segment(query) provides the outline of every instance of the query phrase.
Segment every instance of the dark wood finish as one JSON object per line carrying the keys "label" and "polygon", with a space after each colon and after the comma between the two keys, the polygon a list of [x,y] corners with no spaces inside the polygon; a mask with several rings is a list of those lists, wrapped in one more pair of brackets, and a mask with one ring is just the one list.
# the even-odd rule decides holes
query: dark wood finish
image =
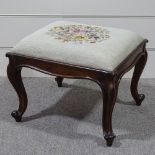
{"label": "dark wood finish", "polygon": [[55,79],[55,80],[57,83],[58,87],[62,87],[62,85],[63,77],[61,77],[57,76]]}
{"label": "dark wood finish", "polygon": [[138,94],[138,90],[137,89],[138,85],[138,81],[139,81],[141,75],[146,63],[147,59],[147,52],[144,52],[144,53],[138,61],[136,65],[135,66],[135,67],[131,83],[131,88],[130,86],[131,92],[131,93],[134,99],[135,99],[136,105],[139,105],[137,106],[141,105],[142,101],[144,100],[145,96],[144,94]]}
{"label": "dark wood finish", "polygon": [[19,99],[19,109],[13,112],[12,115],[16,121],[21,121],[22,116],[26,109],[27,105],[27,99],[25,89],[22,82],[21,75],[21,71],[22,67],[26,67],[37,70],[44,73],[56,76],[56,80],[59,87],[61,87],[63,78],[89,79],[97,83],[101,88],[103,96],[103,113],[102,122],[104,137],[107,142],[107,146],[111,146],[115,137],[112,128],[112,114],[115,103],[117,96],[118,89],[119,83],[123,75],[128,71],[135,65],[135,70],[133,76],[131,86],[131,92],[135,100],[137,105],[141,105],[140,104],[144,98],[144,95],[139,95],[137,89],[139,79],[145,65],[147,58],[147,53],[145,47],[147,40],[144,40],[132,53],[111,72],[104,70],[100,70],[93,68],[91,68],[64,63],[38,58],[28,56],[14,53],[7,53],[6,55],[9,59],[9,63],[7,73],[8,73],[8,77],[11,83],[15,89],[18,95]]}
{"label": "dark wood finish", "polygon": [[27,95],[22,81],[21,74],[21,67],[16,68],[16,64],[12,57],[10,57],[10,62],[7,68],[7,74],[10,81],[16,91],[19,98],[19,106],[18,110],[14,111],[11,113],[12,117],[14,117],[17,122],[20,122],[23,114],[26,110],[27,106]]}
{"label": "dark wood finish", "polygon": [[112,114],[116,99],[117,98],[118,86],[119,83],[114,79],[116,78],[112,76],[108,78],[105,82],[106,83],[101,83],[100,87],[101,87],[102,92],[103,96],[103,110],[102,123],[103,131],[105,134],[105,136],[104,137],[107,143],[107,146],[111,146],[115,137],[115,134],[113,133],[112,126]]}

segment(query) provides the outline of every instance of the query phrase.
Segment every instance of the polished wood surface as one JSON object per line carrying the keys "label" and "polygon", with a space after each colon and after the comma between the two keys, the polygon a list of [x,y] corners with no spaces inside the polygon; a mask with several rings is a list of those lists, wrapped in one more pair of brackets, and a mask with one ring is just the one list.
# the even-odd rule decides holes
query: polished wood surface
{"label": "polished wood surface", "polygon": [[131,88],[130,86],[131,93],[134,99],[135,99],[136,105],[141,105],[142,101],[144,100],[145,96],[144,94],[139,94],[137,89],[138,85],[138,81],[139,81],[141,75],[146,63],[147,59],[147,52],[145,51],[138,61],[136,65],[135,66],[135,67],[131,83]]}
{"label": "polished wood surface", "polygon": [[146,63],[147,57],[147,52],[145,47],[148,40],[144,40],[132,53],[111,72],[104,70],[100,70],[93,68],[64,63],[57,62],[55,61],[38,58],[28,56],[20,54],[12,53],[8,53],[5,55],[9,58],[9,62],[7,70],[8,77],[11,83],[16,91],[19,98],[19,106],[18,110],[12,112],[12,116],[14,117],[16,121],[21,121],[24,113],[27,107],[27,97],[25,89],[22,81],[21,74],[21,70],[24,66],[47,74],[56,76],[56,80],[58,85],[58,87],[62,87],[63,78],[67,78],[86,79],[91,80],[97,83],[100,87],[102,91],[103,97],[103,111],[102,122],[104,137],[107,143],[107,146],[112,146],[115,135],[112,128],[112,114],[116,99],[120,80],[125,73],[135,66],[135,70],[133,76],[131,84],[131,91],[132,95],[136,102],[136,105],[140,105],[143,99],[144,99],[144,95],[139,94],[137,88],[139,79],[142,72]]}

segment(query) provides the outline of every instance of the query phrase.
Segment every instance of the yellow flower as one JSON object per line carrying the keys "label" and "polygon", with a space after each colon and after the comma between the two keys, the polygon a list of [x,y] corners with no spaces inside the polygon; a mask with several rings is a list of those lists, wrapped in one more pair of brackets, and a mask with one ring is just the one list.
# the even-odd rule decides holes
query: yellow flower
{"label": "yellow flower", "polygon": [[85,40],[86,38],[87,37],[80,35],[78,35],[73,38],[76,40]]}
{"label": "yellow flower", "polygon": [[60,31],[64,29],[62,26],[58,26],[54,27],[55,31]]}

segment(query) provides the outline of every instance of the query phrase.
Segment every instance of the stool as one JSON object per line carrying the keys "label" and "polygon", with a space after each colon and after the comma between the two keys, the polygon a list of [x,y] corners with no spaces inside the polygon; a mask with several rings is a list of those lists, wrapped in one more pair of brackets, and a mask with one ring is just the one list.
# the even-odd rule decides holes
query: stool
{"label": "stool", "polygon": [[59,87],[63,86],[62,85],[63,78],[88,79],[97,83],[101,89],[103,97],[103,109],[102,124],[104,136],[108,146],[112,146],[115,135],[112,128],[112,113],[116,101],[119,84],[122,77],[125,73],[135,66],[130,89],[136,104],[139,106],[144,99],[144,94],[139,94],[137,88],[139,79],[147,61],[147,57],[146,44],[148,41],[136,33],[126,30],[115,28],[84,24],[66,21],[56,21],[46,26],[21,40],[11,51],[6,54],[9,59],[9,63],[7,69],[7,74],[10,81],[16,91],[19,98],[19,108],[11,114],[18,123],[22,120],[22,116],[26,110],[27,106],[27,95],[22,81],[21,72],[22,68],[25,67],[33,69],[47,74],[56,76],[56,80]]}

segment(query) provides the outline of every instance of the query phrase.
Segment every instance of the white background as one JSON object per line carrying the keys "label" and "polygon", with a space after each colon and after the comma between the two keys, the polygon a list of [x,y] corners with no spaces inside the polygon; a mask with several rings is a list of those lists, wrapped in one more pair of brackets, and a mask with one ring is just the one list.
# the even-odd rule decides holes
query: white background
{"label": "white background", "polygon": [[[0,0],[0,76],[6,76],[6,67],[9,61],[5,57],[5,53],[21,39],[26,35],[27,35],[39,28],[53,21],[58,20],[68,20],[81,22],[86,23],[123,28],[129,29],[139,33],[149,40],[149,44],[147,45],[148,51],[149,56],[147,65],[144,72],[142,76],[145,78],[154,78],[155,76],[155,27],[155,0],[118,0],[117,1],[111,0]],[[23,76],[47,76],[44,74],[38,73],[34,71],[28,69],[24,69]],[[131,77],[132,72],[131,72],[125,76],[127,77]]]}

